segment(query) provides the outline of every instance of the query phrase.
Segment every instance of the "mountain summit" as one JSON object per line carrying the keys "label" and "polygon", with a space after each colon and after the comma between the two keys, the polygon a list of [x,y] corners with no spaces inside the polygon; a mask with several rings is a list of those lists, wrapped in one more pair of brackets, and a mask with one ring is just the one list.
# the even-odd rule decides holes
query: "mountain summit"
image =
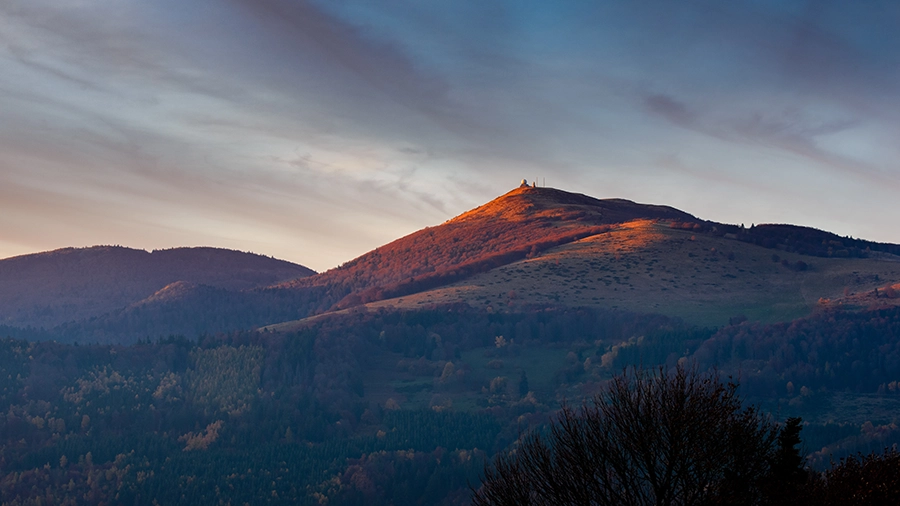
{"label": "mountain summit", "polygon": [[521,186],[485,204],[451,219],[447,223],[458,223],[471,221],[488,220],[523,221],[531,219],[543,219],[553,221],[577,220],[597,224],[611,224],[643,218],[650,219],[675,219],[683,221],[697,221],[695,217],[687,213],[671,207],[636,203],[626,199],[599,199],[584,195],[547,187]]}
{"label": "mountain summit", "polygon": [[544,250],[608,231],[610,226],[635,219],[697,221],[692,215],[670,207],[640,204],[621,199],[600,200],[585,195],[544,187],[520,187],[438,226],[425,228],[376,249],[323,274],[293,281],[281,286],[296,289],[316,289],[323,293],[318,311],[344,308],[363,303],[407,294],[453,282],[471,275],[532,256]]}

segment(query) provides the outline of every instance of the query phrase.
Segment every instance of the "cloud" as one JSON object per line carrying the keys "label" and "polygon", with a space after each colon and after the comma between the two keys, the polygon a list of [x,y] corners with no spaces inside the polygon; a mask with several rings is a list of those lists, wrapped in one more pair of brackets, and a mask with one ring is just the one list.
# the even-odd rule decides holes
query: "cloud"
{"label": "cloud", "polygon": [[[0,89],[5,121],[0,126],[0,179],[19,194],[20,213],[7,214],[0,236],[45,228],[61,238],[54,221],[65,222],[93,238],[145,235],[148,247],[171,246],[195,234],[220,246],[240,246],[242,238],[267,253],[294,251],[287,256],[321,270],[404,233],[444,220],[501,193],[522,178],[547,177],[549,182],[590,194],[612,190],[639,201],[651,185],[647,179],[684,175],[682,186],[669,188],[697,200],[706,182],[746,182],[745,168],[762,159],[798,176],[855,178],[875,187],[896,187],[896,152],[867,149],[896,137],[900,113],[900,38],[892,27],[899,9],[888,3],[862,7],[842,3],[678,2],[480,2],[217,0],[139,2],[135,0],[12,0],[0,3]],[[758,196],[769,190],[764,186],[747,187]]]}
{"label": "cloud", "polygon": [[824,119],[811,117],[803,111],[793,108],[747,112],[736,109],[701,114],[699,107],[692,108],[674,97],[664,94],[653,94],[642,97],[648,111],[675,125],[724,142],[758,146],[803,157],[812,162],[821,170],[845,172],[868,179],[876,183],[897,186],[900,182],[900,175],[861,158],[856,158],[833,152],[822,146],[820,137],[838,135],[860,126],[861,120],[857,118]]}
{"label": "cloud", "polygon": [[[9,2],[0,7],[10,29],[0,50],[0,66],[9,70],[0,80],[0,89],[12,104],[1,141],[8,176],[27,182],[31,191],[45,183],[57,191],[80,192],[79,205],[96,208],[105,205],[115,208],[146,201],[149,212],[154,204],[221,216],[252,215],[298,229],[298,220],[285,220],[276,209],[285,202],[264,202],[246,192],[272,196],[276,189],[317,205],[287,205],[309,217],[321,212],[340,222],[340,214],[363,214],[368,210],[395,224],[373,234],[349,222],[349,234],[380,241],[399,227],[417,228],[409,219],[444,215],[443,200],[406,174],[413,158],[395,148],[403,146],[424,152],[429,150],[427,138],[445,131],[433,121],[446,107],[439,81],[419,71],[394,47],[367,38],[358,27],[335,20],[308,2],[236,2],[231,12],[218,2],[168,3],[163,10],[125,2],[96,2],[57,11],[39,3]],[[281,159],[298,150],[310,153],[315,161],[304,173],[285,174]],[[333,233],[334,222],[314,231],[317,222],[300,220],[300,227],[312,236]],[[173,33],[172,23],[195,23],[190,30]],[[34,215],[50,216],[59,210],[47,205],[44,212],[29,206]],[[421,203],[430,211],[409,213]],[[230,211],[236,202],[247,205],[240,211]],[[110,197],[90,202],[99,192]],[[139,215],[120,208],[119,215]],[[243,34],[234,39],[231,29]]]}
{"label": "cloud", "polygon": [[677,125],[693,129],[697,129],[697,115],[691,111],[682,103],[670,96],[662,94],[655,94],[644,97],[644,101],[647,107],[652,113],[660,115],[669,121]]}

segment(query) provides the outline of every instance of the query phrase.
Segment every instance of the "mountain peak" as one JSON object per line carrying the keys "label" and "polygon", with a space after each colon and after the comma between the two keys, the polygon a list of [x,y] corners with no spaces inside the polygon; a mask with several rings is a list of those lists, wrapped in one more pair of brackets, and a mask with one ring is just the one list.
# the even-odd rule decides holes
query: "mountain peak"
{"label": "mountain peak", "polygon": [[[551,188],[523,186],[502,195],[487,203],[464,213],[448,221],[448,223],[455,223],[473,220],[494,218],[515,221],[529,218],[549,209],[557,209],[565,205],[570,199],[563,197],[578,195]],[[580,197],[591,198],[580,195]]]}
{"label": "mountain peak", "polygon": [[582,194],[569,192],[555,188],[527,186],[523,185],[508,192],[485,204],[451,219],[446,223],[457,223],[475,220],[490,220],[519,221],[531,219],[568,220],[574,219],[608,224],[643,218],[660,219],[674,219],[696,221],[694,216],[671,207],[636,203],[625,199],[599,199]]}
{"label": "mountain peak", "polygon": [[616,225],[637,220],[693,222],[699,221],[691,215],[670,207],[640,204],[622,199],[598,199],[553,188],[522,185],[485,204],[434,227],[423,229],[389,243],[323,274],[293,281],[281,286],[299,288],[316,288],[327,293],[319,309],[342,308],[379,299],[394,297],[453,282],[498,266],[534,256],[548,249],[607,232]]}

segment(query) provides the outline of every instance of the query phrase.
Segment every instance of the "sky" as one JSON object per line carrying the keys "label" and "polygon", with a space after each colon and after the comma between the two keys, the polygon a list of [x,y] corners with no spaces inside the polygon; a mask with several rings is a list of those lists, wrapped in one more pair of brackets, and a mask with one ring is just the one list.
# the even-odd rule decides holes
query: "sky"
{"label": "sky", "polygon": [[3,0],[0,4],[0,258],[65,247],[113,244],[150,250],[184,246],[215,246],[274,256],[323,271],[425,226],[435,226],[514,188],[523,177],[572,192],[674,206],[704,219],[730,223],[792,223],[882,242],[900,242],[900,1],[660,1],[200,0]]}

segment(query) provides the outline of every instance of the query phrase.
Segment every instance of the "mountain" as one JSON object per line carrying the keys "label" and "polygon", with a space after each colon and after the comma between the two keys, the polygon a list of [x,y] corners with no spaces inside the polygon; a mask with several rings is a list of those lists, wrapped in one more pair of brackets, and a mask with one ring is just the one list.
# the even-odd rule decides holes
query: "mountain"
{"label": "mountain", "polygon": [[132,342],[139,338],[173,334],[195,336],[201,333],[220,332],[281,322],[437,287],[537,254],[541,251],[607,231],[612,224],[639,218],[697,222],[693,216],[669,207],[637,204],[623,199],[602,200],[554,189],[525,187],[515,189],[482,206],[434,227],[429,227],[389,243],[325,273],[305,277],[287,276],[288,281],[267,286],[246,287],[240,292],[216,290],[196,285],[221,286],[188,278],[174,278],[187,283],[162,291],[168,283],[157,283],[139,299],[125,301],[94,318],[64,321],[55,332],[59,338],[68,341]]}
{"label": "mountain", "polygon": [[[735,226],[703,220],[679,210],[616,199],[603,200],[547,188],[520,188],[446,222],[408,235],[330,271],[302,278],[229,285],[170,275],[104,313],[0,342],[0,432],[1,496],[27,504],[39,493],[47,503],[336,504],[469,504],[468,484],[478,484],[485,461],[512,448],[520,435],[553,419],[562,403],[576,405],[602,390],[609,380],[629,366],[670,368],[682,362],[740,383],[740,396],[780,422],[795,415],[803,418],[802,442],[810,451],[809,465],[821,469],[832,459],[900,444],[900,247],[848,238],[796,225]],[[35,283],[59,299],[59,281],[74,276],[72,263]],[[139,251],[135,277],[147,276],[150,254]],[[105,270],[94,266],[95,275],[80,274],[99,291]],[[225,266],[215,275],[233,275]]]}
{"label": "mountain", "polygon": [[[324,289],[318,312],[343,310],[363,304],[372,309],[385,308],[410,309],[462,303],[495,311],[524,311],[542,307],[593,307],[669,315],[696,324],[718,326],[738,317],[771,323],[801,317],[821,307],[847,301],[858,305],[859,297],[900,282],[900,246],[840,237],[827,232],[794,225],[762,225],[748,228],[702,220],[672,207],[640,204],[621,199],[599,199],[550,188],[523,187],[437,226],[427,228],[381,247],[330,271],[283,285],[295,290]],[[290,329],[294,323],[270,328]]]}
{"label": "mountain", "polygon": [[792,225],[762,225],[749,228],[703,220],[678,209],[617,199],[600,199],[551,188],[520,187],[442,224],[409,234],[319,275],[299,266],[248,254],[207,249],[179,249],[151,253],[123,248],[69,249],[0,261],[2,325],[44,327],[64,341],[132,342],[140,338],[180,334],[189,336],[265,326],[282,330],[304,325],[303,319],[314,315],[337,314],[362,306],[372,309],[411,309],[462,304],[492,311],[526,311],[551,307],[588,307],[676,317],[692,324],[718,326],[739,318],[772,323],[805,316],[829,306],[868,307],[867,297],[889,305],[893,299],[874,297],[900,281],[900,246],[839,237],[823,231]]}
{"label": "mountain", "polygon": [[315,272],[300,265],[254,254],[215,248],[179,248],[149,252],[116,246],[98,246],[87,248],[68,248],[0,260],[0,324],[21,327],[51,328],[63,323],[88,319],[131,305],[152,296],[169,285],[180,282],[232,291],[243,291],[311,275]]}
{"label": "mountain", "polygon": [[520,187],[438,226],[426,228],[387,244],[322,274],[289,282],[281,286],[295,290],[320,289],[323,296],[315,312],[350,307],[363,303],[408,294],[443,285],[537,254],[548,249],[606,232],[611,225],[638,219],[667,220],[682,222],[700,222],[694,216],[670,207],[640,204],[622,199],[599,199],[551,188]]}

